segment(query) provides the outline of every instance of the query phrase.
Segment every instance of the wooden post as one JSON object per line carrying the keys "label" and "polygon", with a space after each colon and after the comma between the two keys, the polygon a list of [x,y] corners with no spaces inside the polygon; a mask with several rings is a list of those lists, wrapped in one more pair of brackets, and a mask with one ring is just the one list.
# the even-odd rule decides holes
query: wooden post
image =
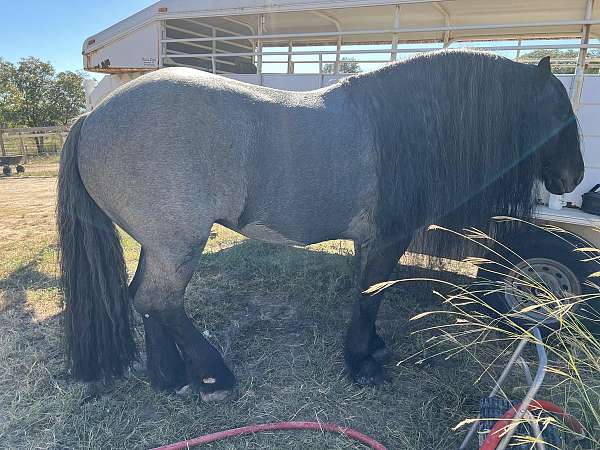
{"label": "wooden post", "polygon": [[0,124],[0,152],[1,156],[6,156],[6,152],[3,139],[3,124]]}
{"label": "wooden post", "polygon": [[62,133],[62,130],[59,128],[57,132],[57,133],[59,140],[60,146],[57,152],[60,151],[62,151],[62,149],[64,145],[64,141]]}
{"label": "wooden post", "polygon": [[21,153],[23,156],[23,161],[24,163],[28,163],[28,158],[26,145],[25,147],[24,143],[23,138],[21,133],[19,133],[19,138]]}

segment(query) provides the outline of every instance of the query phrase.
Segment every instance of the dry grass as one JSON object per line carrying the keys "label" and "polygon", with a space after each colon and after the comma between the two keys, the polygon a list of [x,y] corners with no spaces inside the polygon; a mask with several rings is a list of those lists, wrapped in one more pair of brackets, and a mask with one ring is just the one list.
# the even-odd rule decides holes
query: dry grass
{"label": "dry grass", "polygon": [[[349,316],[352,264],[348,244],[336,241],[305,249],[279,247],[243,240],[239,235],[217,227],[186,294],[187,307],[198,325],[224,353],[239,379],[239,396],[221,404],[204,404],[197,398],[154,393],[143,376],[120,381],[102,398],[85,401],[85,387],[64,376],[59,327],[60,300],[56,277],[53,208],[55,178],[0,178],[0,196],[3,200],[0,226],[0,448],[145,448],[246,424],[282,420],[314,420],[335,422],[356,428],[377,438],[391,449],[455,449],[462,435],[451,430],[456,423],[477,413],[480,396],[491,386],[489,377],[473,386],[480,369],[465,355],[449,361],[432,360],[420,365],[411,362],[395,365],[426,347],[426,334],[411,335],[410,317],[438,306],[431,293],[432,285],[410,284],[391,289],[382,309],[380,328],[395,356],[388,367],[389,383],[378,389],[352,386],[344,376],[341,349],[344,328]],[[254,448],[327,449],[361,448],[340,437],[311,432],[280,432],[233,439],[206,447],[227,449]],[[137,244],[124,235],[125,256],[132,272],[136,266]],[[485,346],[478,350],[480,359],[491,361],[501,347]],[[397,277],[413,276],[415,269],[399,266]],[[457,282],[465,281],[457,275],[447,275]]]}
{"label": "dry grass", "polygon": [[[433,325],[438,334],[429,339],[425,351],[438,356],[454,357],[460,354],[468,354],[474,363],[479,365],[483,377],[489,372],[489,362],[479,358],[481,348],[492,348],[498,345],[515,348],[517,343],[524,339],[528,342],[532,353],[534,345],[544,348],[549,357],[542,391],[535,398],[550,400],[581,422],[583,433],[576,432],[557,416],[533,414],[541,430],[551,424],[561,431],[562,448],[576,450],[596,450],[600,448],[600,339],[597,328],[600,319],[597,308],[600,290],[596,281],[600,272],[593,272],[584,283],[589,289],[586,293],[564,297],[548,287],[540,276],[531,270],[519,269],[520,256],[502,243],[478,230],[453,231],[436,227],[437,229],[475,242],[488,252],[485,258],[467,258],[464,262],[480,270],[478,280],[464,285],[454,285],[446,280],[422,279],[413,281],[441,284],[452,287],[449,293],[442,291],[436,293],[443,302],[444,308],[416,315],[412,320],[435,317],[444,319],[442,325]],[[515,273],[519,273],[519,278],[513,277],[513,286],[525,300],[520,307],[501,314],[485,301],[485,297],[505,290],[504,280],[488,279],[489,275]],[[533,334],[531,324],[525,325],[520,321],[529,311],[537,311],[556,322],[557,329],[550,329],[541,323],[538,328],[551,334],[540,341]],[[590,272],[598,268],[600,249],[571,244],[571,249],[589,264]],[[538,233],[547,233],[547,237],[569,243],[570,233],[555,227],[527,223],[526,226],[536,229]],[[516,433],[512,441],[528,445],[531,449],[535,448],[535,437]],[[524,393],[501,390],[498,395],[510,401],[523,399]],[[377,292],[410,279],[389,281],[372,287],[370,291]],[[527,419],[516,419],[507,425],[503,431],[515,432],[520,424],[527,423]],[[456,428],[473,423],[475,418],[460,423]],[[547,442],[545,448],[557,448]]]}

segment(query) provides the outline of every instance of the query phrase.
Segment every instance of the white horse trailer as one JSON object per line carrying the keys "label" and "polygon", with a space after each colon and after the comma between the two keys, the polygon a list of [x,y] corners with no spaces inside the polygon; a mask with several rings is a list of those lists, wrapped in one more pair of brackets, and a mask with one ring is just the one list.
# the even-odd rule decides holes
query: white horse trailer
{"label": "white horse trailer", "polygon": [[[582,194],[600,181],[600,76],[586,73],[600,67],[600,58],[589,55],[588,49],[600,49],[600,0],[495,0],[281,0],[275,1],[253,0],[162,0],[88,39],[83,44],[84,69],[107,74],[90,95],[92,106],[117,87],[146,72],[173,66],[192,67],[251,83],[287,90],[312,90],[331,84],[359,67],[368,70],[418,52],[449,47],[471,47],[493,51],[523,62],[538,62],[527,55],[536,50],[571,50],[572,57],[554,59],[553,64],[573,73],[559,76],[569,92],[581,126],[586,173],[584,180],[575,192],[553,199],[546,192],[535,215],[540,222],[557,225],[582,237],[600,247],[600,234],[594,231],[600,224],[600,217],[580,211]],[[539,270],[551,269],[559,286],[561,277],[569,278],[565,264],[552,264]],[[535,257],[535,243],[531,242],[532,253]],[[559,251],[555,257],[560,263],[561,255]]]}

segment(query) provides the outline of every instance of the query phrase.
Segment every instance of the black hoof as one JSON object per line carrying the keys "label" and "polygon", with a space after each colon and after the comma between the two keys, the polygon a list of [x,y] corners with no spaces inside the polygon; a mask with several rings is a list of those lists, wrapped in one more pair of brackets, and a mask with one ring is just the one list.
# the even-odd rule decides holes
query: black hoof
{"label": "black hoof", "polygon": [[231,396],[235,393],[236,381],[234,376],[224,363],[221,363],[217,371],[213,368],[209,371],[214,375],[204,375],[194,376],[192,382],[175,391],[179,395],[188,395],[199,394],[202,400],[206,402],[217,402],[222,401]]}
{"label": "black hoof", "polygon": [[200,394],[203,400],[208,401],[219,401],[229,396],[234,390],[236,385],[236,381],[235,377],[229,368],[223,363],[219,364],[214,364],[209,368],[199,372],[199,375],[192,376],[191,387],[193,391]]}
{"label": "black hoof", "polygon": [[165,365],[163,361],[163,365],[156,367],[151,367],[150,363],[147,366],[147,374],[154,389],[158,391],[175,392],[184,386],[188,383],[188,378],[183,364],[175,364],[172,366]]}
{"label": "black hoof", "polygon": [[348,368],[352,381],[357,384],[363,386],[378,386],[384,383],[385,380],[383,366],[371,356],[368,356],[359,361],[356,361],[351,364],[348,364]]}
{"label": "black hoof", "polygon": [[203,402],[219,402],[233,396],[235,389],[223,390],[218,390],[211,392],[197,392],[192,385],[186,385],[176,391],[176,394],[182,396],[188,396],[192,395],[199,394]]}

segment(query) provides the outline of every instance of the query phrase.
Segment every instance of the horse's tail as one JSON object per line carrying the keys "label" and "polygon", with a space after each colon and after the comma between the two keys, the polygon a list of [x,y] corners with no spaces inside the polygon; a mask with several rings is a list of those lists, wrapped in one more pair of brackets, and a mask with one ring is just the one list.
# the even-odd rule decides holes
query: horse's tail
{"label": "horse's tail", "polygon": [[60,268],[65,310],[64,315],[65,342],[68,368],[74,378],[86,381],[122,375],[136,357],[137,351],[133,336],[131,303],[127,288],[127,274],[121,244],[113,223],[88,194],[81,179],[78,164],[78,145],[80,132],[86,116],[81,116],[72,127],[62,150],[58,180],[57,222],[59,237]]}

